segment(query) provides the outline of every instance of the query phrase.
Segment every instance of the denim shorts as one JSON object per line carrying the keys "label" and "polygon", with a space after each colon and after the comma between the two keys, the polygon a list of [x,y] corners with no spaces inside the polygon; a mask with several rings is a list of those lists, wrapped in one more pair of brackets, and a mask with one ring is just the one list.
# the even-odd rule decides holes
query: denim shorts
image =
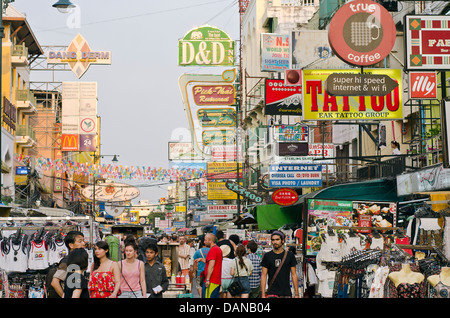
{"label": "denim shorts", "polygon": [[241,276],[237,277],[234,277],[233,280],[240,280],[241,283],[243,287],[241,294],[250,294],[251,290],[248,276]]}
{"label": "denim shorts", "polygon": [[134,295],[132,291],[122,291],[121,295],[117,297],[120,298],[142,298],[142,291],[140,290],[136,291],[134,291]]}

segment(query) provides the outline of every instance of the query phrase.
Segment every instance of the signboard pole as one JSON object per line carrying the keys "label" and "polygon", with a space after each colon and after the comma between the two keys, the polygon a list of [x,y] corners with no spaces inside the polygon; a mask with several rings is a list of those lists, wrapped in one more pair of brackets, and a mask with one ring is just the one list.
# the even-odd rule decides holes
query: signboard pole
{"label": "signboard pole", "polygon": [[[239,173],[240,175],[239,158],[239,124],[238,126],[239,117],[238,119],[240,108],[240,98],[237,98],[236,101],[236,113],[235,111],[236,116],[235,121],[236,139],[235,143],[236,149],[236,169],[237,167],[236,181],[238,185],[240,184],[240,180]],[[238,216],[241,212],[240,205],[240,197],[241,196],[237,195],[237,210]],[[240,228],[240,225],[238,225],[238,228]]]}

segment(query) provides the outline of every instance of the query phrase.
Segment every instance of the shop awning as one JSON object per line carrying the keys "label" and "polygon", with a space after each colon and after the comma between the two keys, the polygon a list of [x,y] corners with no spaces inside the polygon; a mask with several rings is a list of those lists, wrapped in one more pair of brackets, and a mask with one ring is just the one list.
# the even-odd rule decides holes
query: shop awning
{"label": "shop awning", "polygon": [[377,201],[400,202],[404,199],[397,196],[397,185],[396,180],[380,179],[368,181],[342,184],[328,187],[324,189],[301,196],[295,205],[288,207],[282,207],[276,204],[256,206],[256,218],[259,230],[272,230],[277,229],[286,224],[301,224],[303,207],[307,200],[312,198],[319,199],[349,200],[360,201]]}

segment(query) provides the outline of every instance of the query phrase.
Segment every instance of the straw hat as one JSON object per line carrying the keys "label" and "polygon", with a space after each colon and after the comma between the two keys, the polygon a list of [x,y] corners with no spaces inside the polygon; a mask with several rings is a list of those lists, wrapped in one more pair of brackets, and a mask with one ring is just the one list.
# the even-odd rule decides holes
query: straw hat
{"label": "straw hat", "polygon": [[223,255],[223,257],[227,257],[229,255],[231,250],[229,246],[227,245],[221,245],[220,247],[222,251]]}

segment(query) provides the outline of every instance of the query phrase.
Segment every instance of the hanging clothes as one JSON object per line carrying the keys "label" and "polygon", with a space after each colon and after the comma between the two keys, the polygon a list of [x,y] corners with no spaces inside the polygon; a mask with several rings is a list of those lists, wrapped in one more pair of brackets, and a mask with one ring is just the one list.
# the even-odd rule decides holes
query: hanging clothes
{"label": "hanging clothes", "polygon": [[40,241],[42,242],[37,242],[33,240],[32,242],[31,240],[31,247],[29,253],[29,258],[28,263],[29,269],[36,270],[42,270],[48,268],[49,264],[48,257],[48,249],[45,240]]}
{"label": "hanging clothes", "polygon": [[49,265],[58,264],[61,260],[63,258],[68,255],[68,250],[65,244],[64,240],[61,241],[57,241],[53,236],[50,244],[48,249],[49,255],[48,254]]}
{"label": "hanging clothes", "polygon": [[9,239],[9,247],[10,245],[9,251],[5,258],[5,268],[7,272],[26,272],[28,268],[28,253],[26,241],[26,237],[27,236],[23,235],[17,239],[12,235]]}

